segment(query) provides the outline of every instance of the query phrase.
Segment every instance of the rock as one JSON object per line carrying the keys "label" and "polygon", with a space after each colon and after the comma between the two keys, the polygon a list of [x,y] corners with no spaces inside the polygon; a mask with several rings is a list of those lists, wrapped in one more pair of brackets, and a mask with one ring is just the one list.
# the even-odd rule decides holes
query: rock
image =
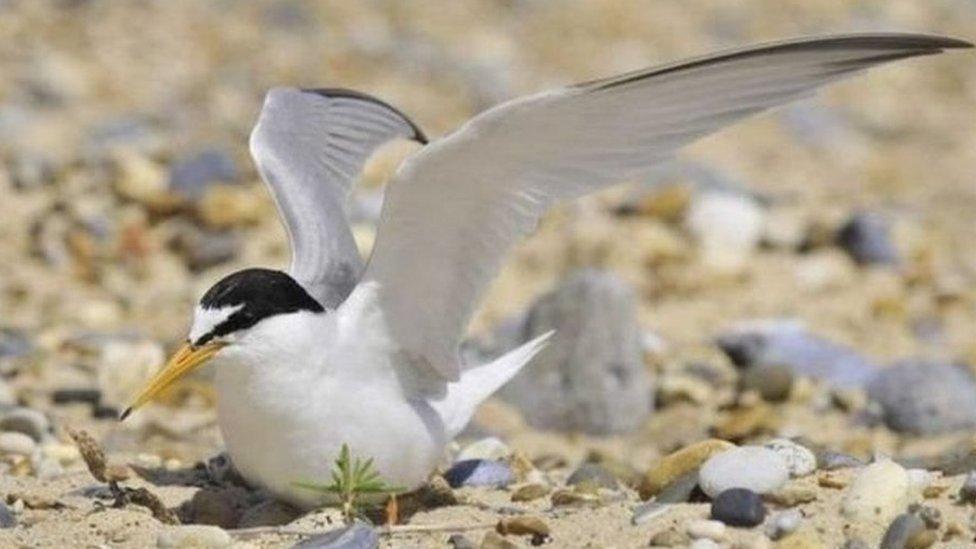
{"label": "rock", "polygon": [[220,231],[237,227],[257,224],[267,212],[265,206],[264,198],[255,188],[235,187],[219,185],[207,189],[204,195],[196,201],[195,208],[196,218],[207,228]]}
{"label": "rock", "polygon": [[909,507],[909,511],[919,517],[924,522],[927,529],[934,530],[938,530],[942,524],[942,515],[938,508],[925,505],[913,505]]}
{"label": "rock", "polygon": [[50,480],[55,478],[64,474],[64,469],[58,460],[50,458],[39,458],[34,466],[34,475],[40,480]]}
{"label": "rock", "polygon": [[976,427],[976,382],[970,372],[963,367],[937,362],[905,361],[891,366],[882,370],[868,386],[868,395],[882,406],[885,423],[893,430],[923,435],[936,434]]}
{"label": "rock", "polygon": [[778,505],[786,507],[792,507],[813,501],[817,499],[817,490],[811,486],[797,485],[789,485],[789,484],[776,491],[766,494],[764,497],[768,500]]}
{"label": "rock", "polygon": [[496,437],[487,437],[465,446],[454,461],[463,461],[475,459],[488,460],[501,460],[506,458],[513,452],[506,444]]}
{"label": "rock", "polygon": [[238,178],[238,170],[232,157],[224,151],[216,149],[208,149],[177,159],[170,169],[169,187],[171,191],[191,201],[201,198],[210,186],[215,183],[234,183]]}
{"label": "rock", "polygon": [[486,533],[480,545],[480,549],[519,549],[519,545],[506,539],[496,532],[491,531]]}
{"label": "rock", "polygon": [[135,338],[108,337],[98,345],[98,357],[96,363],[96,378],[104,404],[120,410],[125,408],[132,398],[157,371],[167,358],[161,345],[152,340]]}
{"label": "rock", "polygon": [[809,294],[817,294],[846,287],[854,283],[857,275],[856,264],[845,254],[840,250],[824,249],[800,256],[796,263],[793,273],[797,288]]}
{"label": "rock", "polygon": [[646,499],[657,495],[663,488],[685,475],[696,470],[713,455],[735,448],[735,445],[726,441],[715,439],[709,439],[693,444],[666,456],[653,465],[644,476],[639,488],[640,498]]}
{"label": "rock", "polygon": [[766,533],[770,539],[778,540],[795,532],[799,527],[802,521],[803,517],[802,513],[798,510],[794,509],[780,512],[771,517],[766,529]]}
{"label": "rock", "polygon": [[17,525],[17,521],[16,517],[6,503],[0,500],[0,529],[6,529],[15,527]]}
{"label": "rock", "polygon": [[771,402],[782,402],[788,398],[792,390],[794,379],[792,369],[784,365],[759,365],[746,369],[742,374],[740,383],[742,391],[754,390],[765,400]]}
{"label": "rock", "polygon": [[474,459],[456,462],[443,475],[445,479],[452,488],[457,488],[463,486],[490,486],[498,488],[504,488],[513,481],[514,476],[510,467],[504,462]]}
{"label": "rock", "polygon": [[764,447],[774,451],[782,457],[786,463],[791,477],[795,478],[806,476],[813,473],[817,467],[817,460],[816,456],[812,451],[801,445],[787,439],[774,439],[764,444]]}
{"label": "rock", "polygon": [[827,450],[817,454],[817,458],[818,468],[825,471],[831,471],[840,469],[861,467],[865,465],[862,461],[852,456],[846,454]]}
{"label": "rock", "polygon": [[262,526],[273,526],[287,524],[299,516],[299,514],[296,510],[284,503],[274,500],[267,500],[251,507],[242,514],[237,524],[237,528],[248,528]]}
{"label": "rock", "polygon": [[37,448],[36,442],[30,437],[20,432],[12,431],[0,432],[0,454],[5,455],[10,455],[31,456]]}
{"label": "rock", "polygon": [[694,470],[677,478],[662,489],[653,500],[659,503],[681,503],[689,501],[696,488],[698,487],[698,471]]}
{"label": "rock", "polygon": [[890,223],[883,215],[875,212],[860,212],[853,215],[839,230],[837,236],[837,244],[850,254],[855,261],[862,264],[875,264],[894,265],[899,263],[900,259],[899,254],[892,237]]}
{"label": "rock", "polygon": [[709,539],[715,541],[721,541],[725,538],[726,532],[726,526],[724,523],[714,520],[697,519],[692,521],[687,524],[686,529],[688,535],[695,539]]}
{"label": "rock", "polygon": [[214,231],[205,230],[189,224],[180,224],[169,244],[183,259],[192,272],[197,272],[231,261],[239,255],[243,246],[241,236],[238,232],[232,230]]}
{"label": "rock", "polygon": [[767,403],[760,401],[747,406],[736,407],[724,413],[713,427],[712,434],[720,439],[735,441],[739,442],[752,436],[762,433],[775,431],[780,421],[780,415]]}
{"label": "rock", "polygon": [[22,433],[28,436],[35,442],[44,442],[52,437],[51,433],[52,429],[50,423],[47,418],[42,412],[28,408],[17,408],[4,413],[0,420],[0,431],[6,431]]}
{"label": "rock", "polygon": [[500,519],[496,526],[496,531],[503,535],[526,535],[544,538],[550,534],[550,528],[541,518],[533,516],[523,515],[509,518],[504,518]]}
{"label": "rock", "polygon": [[711,507],[711,518],[730,526],[745,527],[752,527],[762,523],[766,515],[766,509],[759,495],[747,489],[739,488],[734,488],[721,492],[713,501]]}
{"label": "rock", "polygon": [[379,545],[379,537],[375,529],[361,521],[357,521],[351,525],[330,531],[323,534],[311,537],[293,546],[293,549],[376,549]]}
{"label": "rock", "polygon": [[904,468],[890,460],[884,459],[871,464],[862,469],[847,489],[843,497],[841,508],[843,516],[853,521],[867,522],[872,521],[886,522],[891,520],[906,507],[909,493],[909,478]]}
{"label": "rock", "polygon": [[737,273],[744,269],[761,239],[764,226],[764,213],[762,208],[753,197],[741,193],[718,191],[708,191],[695,194],[686,215],[685,224],[698,243],[703,263],[707,266],[722,272]]}
{"label": "rock", "polygon": [[538,483],[531,483],[520,487],[513,492],[511,497],[511,501],[516,502],[521,502],[532,501],[544,497],[549,494],[550,488],[544,484]]}
{"label": "rock", "polygon": [[648,370],[643,361],[641,346],[642,335],[636,316],[636,297],[632,288],[614,275],[594,270],[584,270],[571,276],[554,292],[540,299],[530,310],[524,330],[525,340],[556,329],[551,343],[519,374],[500,391],[502,398],[518,406],[529,423],[538,428],[585,432],[596,435],[632,431],[642,424],[653,408],[653,395]]}
{"label": "rock", "polygon": [[452,534],[448,539],[448,543],[451,549],[475,549],[475,545],[473,541],[461,534]]}
{"label": "rock", "polygon": [[566,482],[567,486],[574,486],[578,484],[588,484],[596,487],[610,489],[618,489],[618,482],[616,477],[600,464],[594,463],[583,463],[569,476]]}
{"label": "rock", "polygon": [[720,453],[710,458],[703,464],[699,473],[699,485],[708,496],[714,498],[726,490],[733,488],[745,488],[760,494],[774,492],[784,485],[789,478],[789,471],[786,463],[780,455],[770,449],[753,446],[744,446]]}
{"label": "rock", "polygon": [[976,503],[976,471],[970,471],[966,476],[962,485],[960,488],[958,496],[959,501],[965,503]]}
{"label": "rock", "polygon": [[232,538],[226,531],[216,526],[199,525],[168,526],[160,530],[157,539],[157,546],[161,548],[177,548],[181,549],[192,548],[215,548],[230,547],[232,543]]}
{"label": "rock", "polygon": [[663,514],[672,507],[668,504],[655,501],[650,501],[637,505],[633,510],[631,520],[631,524],[635,526],[642,524],[650,520]]}
{"label": "rock", "polygon": [[889,526],[884,535],[880,545],[880,549],[907,549],[910,540],[925,530],[925,526],[922,520],[911,514],[906,513],[896,517]]}
{"label": "rock", "polygon": [[746,323],[718,336],[716,343],[738,367],[746,368],[762,365],[770,366],[775,365],[787,366],[793,370],[794,375],[822,380],[835,387],[859,387],[865,385],[877,372],[878,366],[850,348],[828,341],[806,331],[800,323],[789,321],[765,321]]}
{"label": "rock", "polygon": [[89,404],[92,406],[98,406],[101,399],[101,393],[98,389],[80,388],[70,388],[66,389],[58,389],[52,392],[51,397],[53,404],[63,404],[78,403]]}
{"label": "rock", "polygon": [[653,535],[649,543],[650,546],[655,547],[685,547],[689,545],[690,541],[686,535],[672,529],[667,529]]}
{"label": "rock", "polygon": [[184,505],[185,513],[192,517],[193,523],[217,526],[224,528],[233,528],[237,526],[242,516],[244,503],[247,497],[244,489],[234,486],[211,489],[203,489],[194,493],[190,501]]}

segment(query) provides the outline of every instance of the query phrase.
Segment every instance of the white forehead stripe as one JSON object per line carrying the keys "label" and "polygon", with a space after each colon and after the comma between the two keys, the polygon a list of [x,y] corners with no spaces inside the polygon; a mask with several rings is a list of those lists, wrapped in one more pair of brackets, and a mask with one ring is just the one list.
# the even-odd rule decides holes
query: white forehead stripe
{"label": "white forehead stripe", "polygon": [[188,336],[189,341],[195,342],[202,336],[210,332],[217,326],[226,320],[231,315],[242,308],[245,304],[238,304],[238,305],[216,308],[215,309],[203,308],[198,305],[195,310],[193,324]]}

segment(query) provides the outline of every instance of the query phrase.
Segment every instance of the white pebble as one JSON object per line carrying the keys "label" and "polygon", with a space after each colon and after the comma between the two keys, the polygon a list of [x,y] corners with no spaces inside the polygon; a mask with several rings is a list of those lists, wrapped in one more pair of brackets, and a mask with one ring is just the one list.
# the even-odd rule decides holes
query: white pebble
{"label": "white pebble", "polygon": [[10,431],[0,433],[0,454],[27,456],[32,455],[36,448],[36,443],[31,437],[23,433]]}
{"label": "white pebble", "polygon": [[883,459],[864,467],[847,488],[842,501],[841,509],[844,516],[853,521],[865,522],[874,521],[887,524],[907,506],[910,483],[908,473],[899,465],[889,459]]}
{"label": "white pebble", "polygon": [[726,531],[726,525],[720,521],[700,519],[692,521],[687,525],[686,530],[689,535],[693,538],[698,539],[704,538],[716,541],[720,541],[724,539]]}
{"label": "white pebble", "polygon": [[742,446],[714,455],[702,465],[699,475],[699,485],[708,496],[713,498],[725,490],[732,488],[746,488],[759,494],[763,494],[775,491],[784,485],[789,478],[789,471],[786,462],[778,453],[766,448],[754,446]]}
{"label": "white pebble", "polygon": [[159,532],[157,539],[157,546],[161,548],[199,548],[204,549],[229,547],[232,542],[231,536],[224,530],[216,526],[200,525],[186,525],[165,528]]}
{"label": "white pebble", "polygon": [[686,220],[688,228],[698,241],[702,259],[707,266],[726,271],[737,272],[748,262],[762,235],[764,211],[752,197],[737,193],[709,191],[697,195],[691,203]]}
{"label": "white pebble", "polygon": [[806,476],[813,473],[816,470],[817,462],[815,454],[807,448],[788,439],[775,439],[766,443],[764,446],[780,455],[786,463],[790,476],[794,478]]}
{"label": "white pebble", "polygon": [[930,471],[923,469],[919,469],[910,469],[906,471],[909,481],[909,483],[912,489],[918,492],[922,491],[932,483],[934,475]]}
{"label": "white pebble", "polygon": [[776,540],[786,536],[797,530],[802,521],[803,515],[798,509],[791,509],[778,513],[770,519],[766,530],[767,534],[771,539]]}

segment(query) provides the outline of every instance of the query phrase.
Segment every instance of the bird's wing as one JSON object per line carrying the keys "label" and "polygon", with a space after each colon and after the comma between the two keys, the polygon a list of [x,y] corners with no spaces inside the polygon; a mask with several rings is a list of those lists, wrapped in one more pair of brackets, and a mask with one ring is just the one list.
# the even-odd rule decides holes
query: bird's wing
{"label": "bird's wing", "polygon": [[374,248],[362,280],[375,282],[383,312],[395,342],[412,362],[429,367],[447,381],[460,378],[457,345],[487,284],[494,278],[504,255],[519,238],[533,231],[541,215],[555,202],[575,197],[620,181],[639,177],[680,147],[747,116],[811,94],[817,88],[877,64],[969,45],[964,42],[940,37],[902,34],[864,34],[802,39],[735,50],[586,83],[505,103],[472,119],[453,134],[426,147],[404,163],[388,187]]}
{"label": "bird's wing", "polygon": [[362,262],[346,217],[345,208],[350,189],[368,157],[381,145],[397,137],[410,138],[426,144],[426,139],[420,129],[400,111],[377,99],[361,93],[337,89],[302,90],[291,88],[277,88],[268,92],[261,112],[250,138],[250,150],[259,171],[270,189],[290,238],[292,247],[292,260],[289,273],[325,307],[336,308],[351,291],[362,272]]}

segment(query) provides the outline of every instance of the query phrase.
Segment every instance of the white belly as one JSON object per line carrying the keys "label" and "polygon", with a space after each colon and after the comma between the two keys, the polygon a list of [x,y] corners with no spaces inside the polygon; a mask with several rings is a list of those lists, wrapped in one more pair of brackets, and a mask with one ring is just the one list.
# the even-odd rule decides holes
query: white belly
{"label": "white belly", "polygon": [[353,456],[373,459],[376,469],[387,484],[411,490],[425,481],[440,459],[446,441],[440,419],[425,403],[411,404],[395,391],[370,385],[355,388],[312,377],[302,379],[303,372],[296,369],[286,374],[272,374],[275,368],[253,370],[233,364],[224,364],[217,368],[218,421],[229,454],[238,471],[252,484],[265,488],[279,498],[305,508],[318,506],[327,500],[322,494],[295,486],[296,481],[329,484],[333,465],[343,443],[347,444]]}

